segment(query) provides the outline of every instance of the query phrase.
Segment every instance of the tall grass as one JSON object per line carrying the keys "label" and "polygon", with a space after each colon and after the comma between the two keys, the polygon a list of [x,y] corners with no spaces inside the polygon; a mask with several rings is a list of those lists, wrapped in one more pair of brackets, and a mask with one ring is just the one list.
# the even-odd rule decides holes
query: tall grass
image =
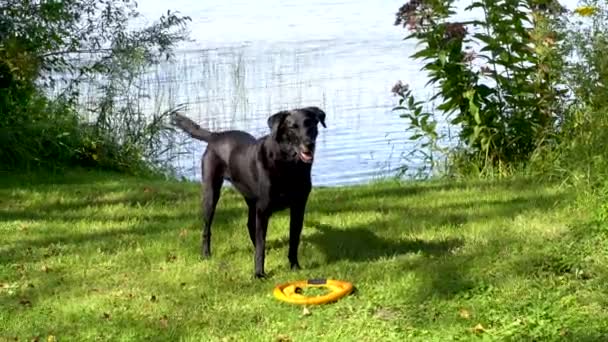
{"label": "tall grass", "polygon": [[[171,61],[154,66],[138,73],[130,83],[131,94],[128,99],[121,102],[123,106],[130,106],[148,118],[181,104],[184,113],[211,130],[242,129],[257,135],[267,134],[266,118],[275,111],[314,103],[326,108],[332,121],[330,128],[322,133],[328,135],[327,140],[321,137],[320,144],[348,145],[350,150],[334,157],[338,159],[347,157],[355,160],[361,152],[357,150],[357,128],[362,126],[360,115],[368,111],[370,117],[381,112],[382,108],[379,103],[362,98],[361,94],[370,91],[358,86],[351,89],[341,88],[335,96],[329,96],[342,81],[331,79],[330,70],[325,68],[325,56],[305,49],[293,51],[274,46],[269,50],[259,52],[251,48],[227,48],[215,50],[181,51]],[[163,155],[165,163],[174,168],[177,174],[193,178],[198,177],[200,153],[204,143],[192,140],[179,133],[174,135],[172,143],[165,146]],[[99,89],[105,79],[95,79],[80,86],[79,110],[88,121],[94,122],[98,116],[98,109],[102,100]],[[363,165],[363,168],[381,171],[393,169],[384,166],[385,158],[378,158],[373,166]],[[371,147],[386,150],[403,141],[402,136],[392,143],[387,136],[385,146]],[[389,127],[379,125],[373,128],[378,134],[378,139],[384,139],[383,130]],[[323,167],[339,166],[339,162],[331,161],[331,154]],[[333,129],[341,129],[341,135],[329,135]],[[386,97],[390,99],[391,94],[386,91]],[[118,92],[124,97],[125,92]]]}

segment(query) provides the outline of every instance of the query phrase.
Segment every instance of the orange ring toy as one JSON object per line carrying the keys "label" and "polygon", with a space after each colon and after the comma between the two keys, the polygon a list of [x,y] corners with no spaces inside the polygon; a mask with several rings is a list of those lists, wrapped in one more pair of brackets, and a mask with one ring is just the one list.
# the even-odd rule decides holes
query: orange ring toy
{"label": "orange ring toy", "polygon": [[[353,287],[352,283],[343,281],[328,279],[308,279],[310,280],[297,281],[281,284],[276,286],[273,291],[274,298],[293,304],[308,305],[318,305],[333,302],[349,294],[353,291]],[[330,289],[330,293],[323,295],[309,297],[298,293],[301,289],[307,287],[312,287],[319,288],[324,287]]]}

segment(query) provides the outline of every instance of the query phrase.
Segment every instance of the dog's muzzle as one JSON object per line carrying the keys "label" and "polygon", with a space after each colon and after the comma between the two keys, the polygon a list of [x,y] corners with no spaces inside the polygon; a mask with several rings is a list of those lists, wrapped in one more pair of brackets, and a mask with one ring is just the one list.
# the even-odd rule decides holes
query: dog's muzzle
{"label": "dog's muzzle", "polygon": [[314,158],[314,147],[310,148],[303,145],[301,145],[298,154],[298,156],[303,162],[308,163],[312,163]]}

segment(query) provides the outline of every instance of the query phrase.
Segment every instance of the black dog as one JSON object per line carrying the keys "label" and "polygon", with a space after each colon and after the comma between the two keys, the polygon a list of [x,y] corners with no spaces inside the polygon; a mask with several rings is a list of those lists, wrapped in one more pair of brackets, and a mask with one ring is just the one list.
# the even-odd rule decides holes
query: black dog
{"label": "black dog", "polygon": [[303,223],[305,208],[311,188],[311,173],[319,122],[325,127],[325,112],[316,107],[307,107],[288,111],[280,111],[267,119],[272,134],[256,139],[246,132],[233,130],[220,132],[211,132],[202,128],[192,120],[178,114],[173,117],[174,124],[196,139],[206,141],[208,145],[202,157],[203,212],[204,216],[201,251],[203,257],[210,257],[210,248],[211,226],[216,206],[220,196],[221,187],[224,179],[229,180],[243,196],[248,206],[248,220],[247,225],[250,237],[255,249],[255,276],[259,278],[264,277],[265,243],[268,223],[272,213],[290,207],[290,228],[288,257],[292,269],[299,269],[298,250]]}

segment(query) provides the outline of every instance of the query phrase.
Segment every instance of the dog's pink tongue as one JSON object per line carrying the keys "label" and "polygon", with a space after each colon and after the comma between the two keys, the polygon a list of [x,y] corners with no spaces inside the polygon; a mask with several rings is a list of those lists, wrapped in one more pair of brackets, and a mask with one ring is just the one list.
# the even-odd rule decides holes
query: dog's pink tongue
{"label": "dog's pink tongue", "polygon": [[311,162],[313,158],[313,157],[312,153],[308,152],[300,152],[301,159],[306,162]]}

